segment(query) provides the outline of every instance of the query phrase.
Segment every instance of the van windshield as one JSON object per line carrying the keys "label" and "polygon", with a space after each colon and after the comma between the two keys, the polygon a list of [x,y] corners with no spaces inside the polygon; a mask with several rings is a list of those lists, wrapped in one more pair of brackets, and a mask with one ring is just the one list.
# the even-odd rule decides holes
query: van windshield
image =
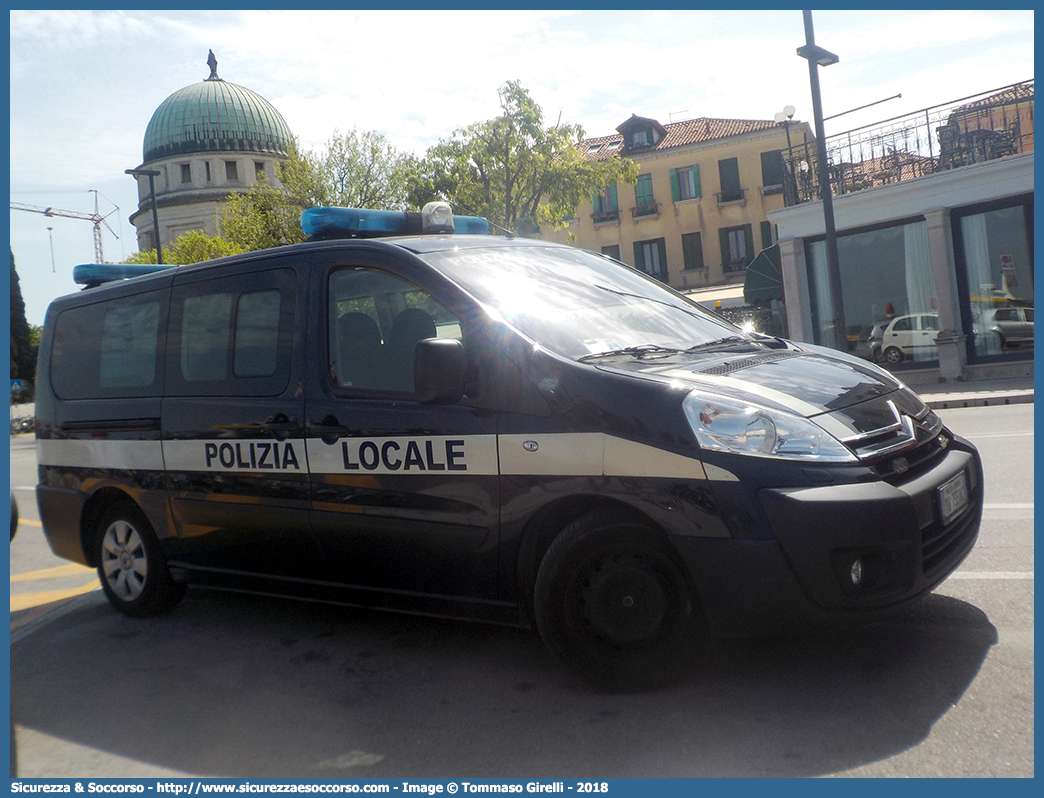
{"label": "van windshield", "polygon": [[688,351],[721,343],[748,342],[738,328],[716,317],[647,276],[600,255],[583,250],[566,247],[507,246],[502,248],[482,247],[423,253],[421,257],[491,308],[528,337],[560,354],[575,359],[589,359],[616,354],[640,357]]}

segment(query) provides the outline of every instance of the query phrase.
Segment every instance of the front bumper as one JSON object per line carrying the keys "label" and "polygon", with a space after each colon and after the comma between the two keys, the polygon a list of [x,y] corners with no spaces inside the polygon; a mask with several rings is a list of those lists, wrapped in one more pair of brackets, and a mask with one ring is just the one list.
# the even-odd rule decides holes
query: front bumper
{"label": "front bumper", "polygon": [[[691,571],[712,630],[724,636],[778,629],[787,622],[863,618],[872,611],[895,606],[926,593],[946,578],[970,552],[979,531],[983,501],[982,461],[973,447],[955,438],[950,449],[929,468],[904,482],[880,481],[787,489],[761,489],[756,497],[775,539],[715,540],[676,537],[673,541]],[[944,526],[939,488],[963,471],[967,480],[968,506]],[[860,560],[862,578],[857,586],[850,577],[854,561]]]}

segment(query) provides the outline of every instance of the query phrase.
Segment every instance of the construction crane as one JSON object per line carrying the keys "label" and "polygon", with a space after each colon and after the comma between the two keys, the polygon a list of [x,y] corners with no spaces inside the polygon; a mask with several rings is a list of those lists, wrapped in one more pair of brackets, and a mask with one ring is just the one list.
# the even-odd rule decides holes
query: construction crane
{"label": "construction crane", "polygon": [[98,204],[98,190],[91,190],[95,196],[95,209],[93,214],[47,207],[35,206],[21,203],[11,202],[11,209],[39,213],[49,217],[58,216],[86,220],[92,222],[94,226],[94,237],[95,263],[103,263],[103,254],[101,230],[102,223],[116,238],[120,238],[113,230],[106,220],[107,216],[111,215],[119,210],[118,206],[104,216],[99,213]]}

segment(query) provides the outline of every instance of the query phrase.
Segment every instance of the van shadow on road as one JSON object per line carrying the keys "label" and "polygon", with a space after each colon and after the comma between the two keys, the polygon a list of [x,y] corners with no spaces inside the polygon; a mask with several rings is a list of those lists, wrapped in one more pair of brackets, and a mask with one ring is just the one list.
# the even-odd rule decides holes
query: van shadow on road
{"label": "van shadow on road", "polygon": [[[998,635],[981,610],[952,598],[934,596],[872,625],[817,636],[719,644],[691,679],[656,694],[611,695],[590,691],[558,666],[534,632],[193,589],[172,615],[136,621],[117,615],[95,594],[57,620],[11,646],[12,709],[16,726],[50,736],[26,735],[18,755],[23,776],[105,776],[106,754],[140,762],[139,777],[167,774],[257,778],[580,777],[810,776],[837,772],[895,755],[921,741],[939,718],[961,699]],[[100,753],[66,764],[57,756],[53,737]],[[46,756],[31,741],[49,739]]]}

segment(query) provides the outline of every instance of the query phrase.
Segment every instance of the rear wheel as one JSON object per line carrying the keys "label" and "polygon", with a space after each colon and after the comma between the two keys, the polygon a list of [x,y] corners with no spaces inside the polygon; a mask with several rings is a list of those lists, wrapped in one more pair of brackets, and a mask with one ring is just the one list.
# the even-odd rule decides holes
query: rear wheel
{"label": "rear wheel", "polygon": [[186,590],[185,585],[173,582],[158,541],[148,521],[134,504],[127,502],[114,505],[105,514],[100,522],[97,538],[97,556],[99,577],[107,599],[119,611],[134,618],[159,614],[170,610],[181,600]]}
{"label": "rear wheel", "polygon": [[602,509],[580,517],[565,529],[547,550],[537,574],[534,608],[538,629],[546,644],[566,666],[586,681],[605,689],[634,690],[661,687],[683,674],[700,635],[689,588],[680,566],[653,528],[622,513]]}

